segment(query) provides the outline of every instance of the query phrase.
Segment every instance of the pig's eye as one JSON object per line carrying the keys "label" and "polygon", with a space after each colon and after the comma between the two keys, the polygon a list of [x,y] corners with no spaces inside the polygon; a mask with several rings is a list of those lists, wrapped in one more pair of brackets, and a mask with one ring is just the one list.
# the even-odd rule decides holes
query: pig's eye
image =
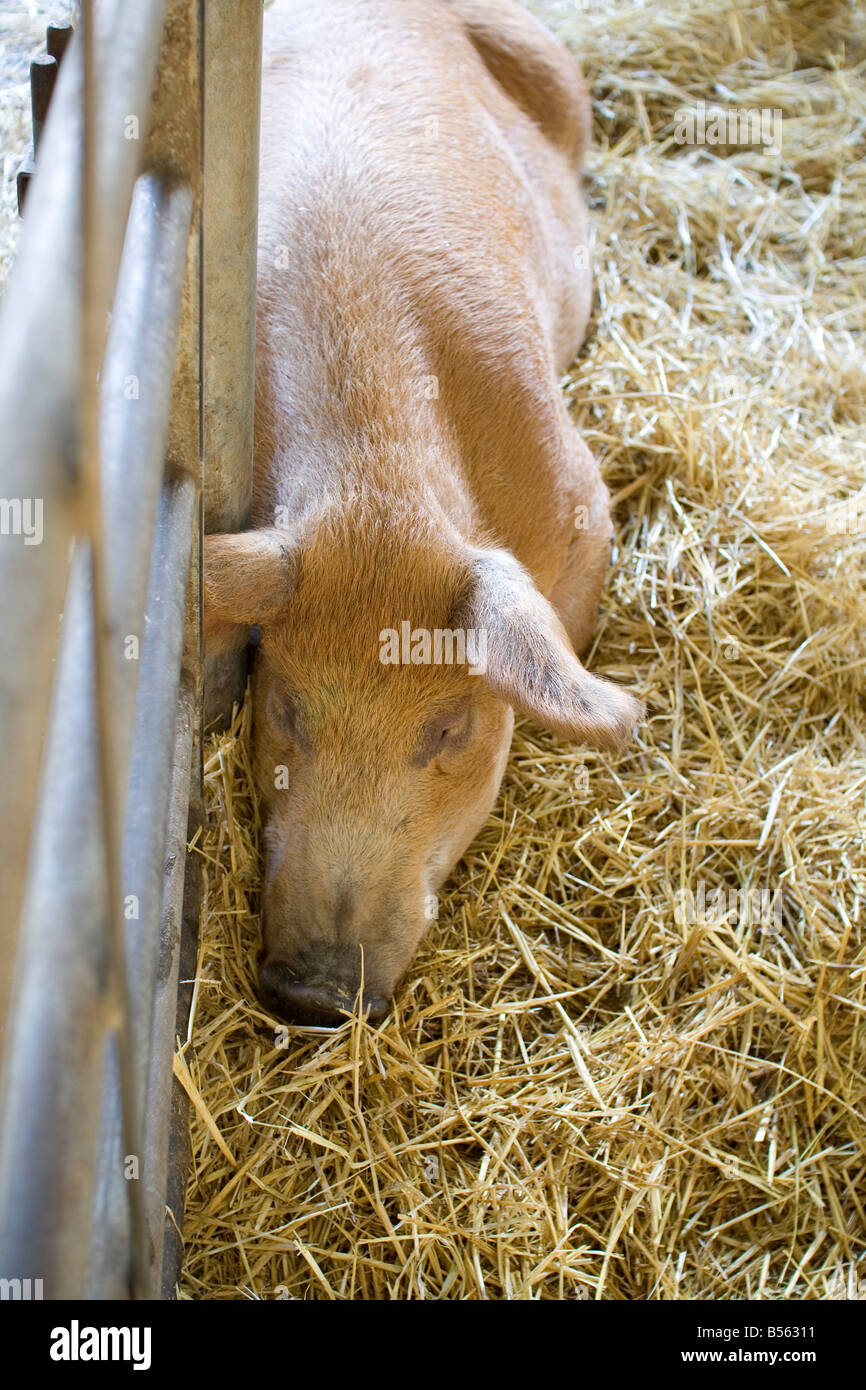
{"label": "pig's eye", "polygon": [[414,766],[425,766],[435,757],[459,751],[469,742],[472,730],[472,711],[468,699],[455,703],[437,713],[425,724],[420,732],[411,760]]}

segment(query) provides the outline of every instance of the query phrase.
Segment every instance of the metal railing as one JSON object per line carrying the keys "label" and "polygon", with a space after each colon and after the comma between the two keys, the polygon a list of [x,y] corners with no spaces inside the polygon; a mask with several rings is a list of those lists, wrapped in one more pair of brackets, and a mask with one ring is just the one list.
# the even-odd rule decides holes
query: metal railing
{"label": "metal railing", "polygon": [[204,670],[201,647],[200,557],[202,529],[236,530],[248,521],[251,477],[261,0],[88,0],[56,84],[28,192],[21,245],[0,318],[0,828],[0,1279],[40,1284],[44,1298],[170,1297],[177,1278],[185,1147],[184,1107],[171,1076],[174,1040],[188,1006],[198,915],[197,864],[186,848],[201,817],[201,741],[205,720],[227,712],[244,687],[240,663]]}

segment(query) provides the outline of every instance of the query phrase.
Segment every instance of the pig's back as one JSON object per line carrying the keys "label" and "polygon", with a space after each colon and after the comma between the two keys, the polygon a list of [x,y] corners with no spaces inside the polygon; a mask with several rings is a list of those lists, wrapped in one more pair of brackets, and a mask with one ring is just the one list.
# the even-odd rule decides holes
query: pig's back
{"label": "pig's back", "polygon": [[[554,62],[564,110],[560,130],[541,131],[513,78],[519,67],[490,75],[499,58],[478,27],[492,11],[488,4],[423,0],[332,0],[325,5],[286,0],[266,12],[260,207],[256,520],[267,521],[275,503],[301,512],[346,484],[337,474],[364,465],[359,487],[370,483],[371,451],[361,446],[347,455],[346,440],[413,432],[423,444],[413,465],[425,490],[443,485],[428,444],[443,428],[455,443],[474,521],[538,573],[544,562],[533,554],[539,533],[560,534],[574,506],[565,415],[555,378],[581,340],[588,312],[589,273],[575,264],[574,250],[586,240],[576,169],[585,136],[581,118],[582,87],[566,56],[540,31],[540,59]],[[480,48],[467,38],[467,21],[481,34]],[[521,493],[532,499],[531,518],[519,507]],[[576,129],[569,132],[568,97],[572,96]],[[398,486],[412,486],[404,468]]]}

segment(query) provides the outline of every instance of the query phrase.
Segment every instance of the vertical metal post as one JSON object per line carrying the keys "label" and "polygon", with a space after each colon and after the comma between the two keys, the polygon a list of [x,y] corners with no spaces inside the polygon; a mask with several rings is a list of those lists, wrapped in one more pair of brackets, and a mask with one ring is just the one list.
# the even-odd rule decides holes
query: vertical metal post
{"label": "vertical metal post", "polygon": [[[253,407],[259,134],[262,28],[261,0],[209,0],[205,7],[204,290],[204,396],[205,532],[236,531],[248,525],[252,493]],[[207,661],[205,676],[205,726],[227,722],[234,702],[242,700],[246,678],[246,652],[241,651]]]}
{"label": "vertical metal post", "polygon": [[60,64],[66,52],[73,35],[73,25],[68,22],[53,22],[48,24],[46,31],[46,43],[47,53]]}
{"label": "vertical metal post", "polygon": [[[252,472],[259,133],[262,35],[262,5],[256,0],[207,0],[204,10],[204,120],[202,366],[203,513],[205,531],[240,529],[248,523],[252,497]],[[152,1090],[159,1094],[165,1040],[170,1023],[181,1036],[186,1033],[195,967],[201,868],[197,862],[187,864],[182,907],[175,895],[165,913],[166,928],[180,914],[180,931],[169,971],[157,994],[152,1055]],[[162,1257],[162,1297],[174,1296],[183,1253],[179,1235],[189,1154],[188,1100],[175,1080],[170,1121],[164,1242],[161,1251],[154,1220],[154,1258]],[[200,588],[191,585],[182,686],[188,693],[194,723],[186,840],[191,841],[202,818],[202,671],[195,642],[200,639]],[[233,702],[242,700],[246,678],[246,654],[208,662],[204,674],[204,726],[230,718]],[[162,1172],[154,1166],[152,1193],[163,1191]],[[200,547],[193,560],[200,587]],[[152,1137],[159,1147],[164,1142],[162,1129]]]}
{"label": "vertical metal post", "polygon": [[167,838],[164,863],[164,888],[160,927],[160,962],[154,993],[148,1086],[145,1180],[150,1238],[151,1284],[154,1298],[162,1289],[164,1252],[172,1266],[167,1296],[172,1297],[182,1254],[175,1235],[183,1217],[183,1201],[188,1162],[188,1114],[183,1113],[183,1149],[172,1155],[175,1088],[173,1064],[181,989],[186,995],[186,982],[195,975],[200,895],[199,855],[187,850],[190,826],[198,808],[189,799],[195,783],[194,765],[198,752],[193,733],[198,724],[198,711],[193,708],[190,687],[182,682],[179,696]]}
{"label": "vertical metal post", "polygon": [[58,63],[56,58],[47,53],[38,55],[32,60],[30,70],[32,127],[34,152],[38,149],[58,70]]}
{"label": "vertical metal post", "polygon": [[[108,958],[118,1060],[120,1112],[125,1154],[142,1152],[143,1118],[136,1094],[130,980],[123,908],[122,831],[125,803],[125,778],[116,718],[116,683],[113,675],[117,654],[106,552],[108,547],[100,462],[99,373],[103,355],[105,327],[98,306],[111,298],[111,288],[104,285],[103,243],[105,231],[99,195],[100,178],[98,125],[102,113],[98,90],[94,27],[94,0],[82,0],[83,91],[82,237],[80,270],[82,378],[78,414],[84,521],[88,532],[93,621],[93,647],[102,841],[105,853]],[[125,1271],[133,1295],[145,1297],[148,1259],[143,1191],[137,1183],[125,1184],[130,1225],[129,1261]]]}
{"label": "vertical metal post", "polygon": [[[200,783],[201,665],[200,559],[202,457],[201,436],[201,352],[202,0],[168,0],[145,164],[167,185],[189,189],[192,211],[172,385],[172,403],[166,442],[166,477],[152,567],[149,605],[160,636],[152,638],[152,649],[166,647],[157,662],[150,699],[140,683],[136,729],[139,760],[131,766],[130,798],[158,820],[157,841],[168,831],[170,782],[186,776],[185,767],[171,766],[172,733],[167,721],[166,693],[174,700],[182,679],[178,717],[190,722],[191,749],[181,760],[191,759],[191,797]],[[129,1234],[117,1112],[110,1102],[103,1116],[96,1199],[92,1216],[93,1240],[87,1294],[98,1299],[123,1297],[118,1275]],[[143,939],[133,932],[128,949],[139,971],[139,997],[135,1000],[136,1082],[140,1096],[146,1094],[151,1066],[151,1037],[156,991],[165,960],[151,970],[159,918],[146,825],[133,813],[128,817],[124,869],[143,883],[147,879],[148,910]],[[140,1160],[142,1174],[150,1174],[158,1162],[159,1124],[155,1130],[149,1115]],[[154,1266],[155,1235],[150,1229],[147,1296],[158,1295],[160,1270]],[[108,1055],[104,1091],[109,1100],[118,1087],[118,1057]],[[173,589],[182,551],[184,575],[190,555],[185,621],[183,595]],[[155,777],[144,777],[149,753],[164,763]],[[179,617],[155,611],[164,603],[173,614],[180,601]],[[149,1220],[154,1219],[153,1201],[149,1202]],[[189,534],[196,538],[189,555]]]}

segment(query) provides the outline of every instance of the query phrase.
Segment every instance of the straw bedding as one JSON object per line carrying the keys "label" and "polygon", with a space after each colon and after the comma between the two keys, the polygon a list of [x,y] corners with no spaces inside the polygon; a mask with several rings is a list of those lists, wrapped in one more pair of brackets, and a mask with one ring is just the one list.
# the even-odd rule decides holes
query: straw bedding
{"label": "straw bedding", "polygon": [[[205,897],[192,1022],[174,1067],[194,1102],[182,1298],[625,1299],[849,1298],[866,1296],[863,1042],[866,1023],[863,680],[866,495],[863,340],[866,198],[863,3],[587,0],[533,5],[580,57],[594,97],[595,141],[586,176],[595,236],[596,303],[589,341],[562,385],[616,499],[617,543],[591,666],[641,690],[649,710],[636,744],[617,758],[588,752],[520,723],[498,806],[441,897],[440,911],[385,1023],[375,1030],[356,1020],[336,1032],[275,1028],[254,1002],[260,829],[249,769],[249,708],[205,751],[209,824],[192,851],[203,858]],[[782,148],[681,146],[673,139],[678,110],[700,102],[781,111]],[[13,149],[22,102],[15,92],[3,120]],[[0,253],[12,246],[8,164]]]}
{"label": "straw bedding", "polygon": [[[866,1297],[864,866],[864,535],[866,531],[863,328],[866,185],[861,4],[586,3],[534,5],[582,59],[595,101],[595,143],[586,176],[595,232],[596,304],[589,341],[564,382],[577,424],[599,459],[616,501],[617,543],[592,666],[642,690],[649,712],[636,745],[618,757],[595,755],[520,722],[499,804],[455,875],[388,1020],[375,1031],[356,1020],[334,1033],[275,1028],[254,1000],[259,825],[248,765],[249,709],[206,752],[209,822],[202,843],[206,893],[193,1022],[177,1063],[195,1103],[182,1296],[195,1299],[794,1299]],[[695,148],[673,140],[676,112],[700,101],[781,110],[782,147]]]}

